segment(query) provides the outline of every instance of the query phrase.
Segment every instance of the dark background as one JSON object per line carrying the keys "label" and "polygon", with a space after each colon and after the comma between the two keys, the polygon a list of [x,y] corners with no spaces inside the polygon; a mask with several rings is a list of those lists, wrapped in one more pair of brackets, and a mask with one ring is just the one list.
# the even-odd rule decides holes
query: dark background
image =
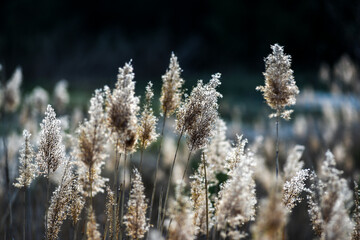
{"label": "dark background", "polygon": [[[229,1],[210,0],[190,1],[115,1],[25,0],[3,0],[0,4],[0,60],[8,80],[16,66],[21,65],[24,75],[24,88],[31,88],[37,84],[49,89],[57,81],[65,77],[70,83],[70,88],[92,90],[105,84],[113,84],[116,78],[117,68],[132,58],[137,81],[142,87],[147,80],[158,81],[160,85],[161,76],[167,68],[171,51],[178,55],[181,66],[184,70],[184,79],[192,84],[199,78],[209,79],[211,73],[222,72],[225,93],[235,90],[225,90],[234,83],[238,81],[236,91],[249,90],[246,82],[255,79],[251,86],[264,82],[261,74],[264,69],[263,58],[270,53],[270,44],[278,43],[285,46],[285,52],[292,55],[295,74],[299,85],[308,84],[315,85],[317,71],[321,62],[332,64],[345,52],[357,63],[360,59],[360,1],[354,0],[341,1],[337,0],[270,1],[266,0],[250,1],[233,0]],[[155,88],[161,87],[155,83]]]}

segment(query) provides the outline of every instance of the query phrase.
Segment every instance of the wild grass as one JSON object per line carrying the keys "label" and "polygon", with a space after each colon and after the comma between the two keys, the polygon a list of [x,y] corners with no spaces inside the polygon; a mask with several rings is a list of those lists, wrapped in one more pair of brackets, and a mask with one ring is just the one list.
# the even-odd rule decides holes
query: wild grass
{"label": "wild grass", "polygon": [[[0,175],[0,197],[1,211],[0,234],[6,239],[227,239],[360,239],[358,174],[356,159],[360,156],[355,144],[360,138],[360,108],[348,103],[338,108],[328,103],[324,104],[316,119],[311,118],[311,113],[294,113],[292,121],[280,125],[280,118],[288,120],[298,97],[300,106],[308,101],[299,93],[291,66],[291,56],[284,53],[284,48],[276,44],[270,47],[272,51],[265,59],[265,85],[257,88],[263,93],[266,102],[274,112],[270,116],[277,120],[267,119],[253,125],[260,130],[247,137],[233,121],[225,122],[218,111],[221,104],[221,74],[213,74],[208,82],[200,80],[188,94],[183,88],[182,68],[175,54],[171,54],[169,66],[162,78],[160,102],[160,117],[153,112],[153,85],[150,81],[145,89],[143,105],[135,92],[135,74],[131,61],[120,67],[115,85],[95,90],[90,100],[87,115],[75,108],[70,113],[68,105],[72,96],[68,93],[66,81],[60,81],[55,87],[53,98],[39,86],[29,96],[21,96],[20,85],[22,81],[21,68],[17,69],[11,79],[0,87],[1,122],[5,125],[14,120],[18,121],[16,129],[7,129],[2,134],[1,159],[0,166],[5,174]],[[357,92],[357,67],[345,56],[335,65],[334,75],[328,66],[321,66],[320,75],[337,94],[349,95],[351,89]],[[304,90],[306,96],[313,96],[309,90]],[[23,139],[16,134],[23,131]],[[355,102],[360,102],[357,95]]]}

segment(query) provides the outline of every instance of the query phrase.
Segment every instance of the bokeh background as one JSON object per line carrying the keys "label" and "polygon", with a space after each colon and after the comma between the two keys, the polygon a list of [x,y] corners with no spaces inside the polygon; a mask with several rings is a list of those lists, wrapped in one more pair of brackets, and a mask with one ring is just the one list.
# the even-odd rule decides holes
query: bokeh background
{"label": "bokeh background", "polygon": [[[155,92],[154,111],[159,114],[158,99],[161,88],[161,77],[167,69],[172,50],[178,57],[186,87],[189,91],[198,79],[208,80],[213,73],[222,72],[222,84],[218,90],[225,96],[220,101],[220,113],[228,125],[227,137],[232,141],[237,133],[249,139],[249,146],[261,141],[258,154],[264,158],[271,172],[273,167],[275,137],[275,121],[268,119],[269,110],[260,93],[255,91],[255,87],[263,84],[264,58],[271,52],[270,45],[276,43],[283,45],[286,53],[292,55],[295,80],[300,90],[292,121],[280,123],[280,163],[284,163],[288,153],[297,143],[305,146],[303,157],[307,169],[316,170],[324,158],[325,150],[330,149],[334,154],[338,165],[351,185],[359,179],[360,139],[360,77],[359,73],[360,51],[360,0],[310,0],[296,1],[282,0],[278,1],[260,0],[245,1],[233,0],[223,1],[215,0],[183,1],[127,1],[13,0],[1,0],[0,5],[0,84],[4,87],[17,67],[21,66],[23,78],[21,92],[24,102],[36,86],[40,86],[50,93],[50,99],[54,99],[54,85],[62,79],[67,79],[70,102],[59,115],[68,115],[70,120],[76,119],[74,110],[80,108],[81,116],[85,116],[91,95],[95,89],[105,85],[114,86],[118,69],[131,59],[134,67],[137,95],[143,95],[146,83],[152,80]],[[17,135],[12,144],[9,136],[9,146],[14,145],[13,160],[10,182],[17,176],[17,156],[22,129],[27,125],[21,122],[28,110],[26,104],[20,105],[15,114],[7,116],[4,121],[7,125],[0,126],[1,135],[5,136],[14,131]],[[289,239],[309,239],[313,237],[305,202],[295,210],[287,228]],[[261,173],[257,177],[259,198],[264,196],[266,186],[261,186]],[[172,128],[175,123],[171,119],[166,134],[170,136],[167,140],[176,138]],[[148,175],[144,174],[145,183],[151,184],[152,178],[150,170]],[[69,133],[76,128],[70,124]],[[195,156],[193,162],[199,161],[199,156]],[[39,114],[36,124],[42,119]],[[151,152],[157,152],[154,145]],[[306,224],[299,228],[299,222]]]}
{"label": "bokeh background", "polygon": [[263,81],[261,73],[264,69],[263,58],[270,53],[270,44],[278,43],[285,46],[285,52],[293,56],[293,66],[299,86],[309,84],[317,87],[316,73],[322,61],[332,64],[346,52],[356,63],[360,58],[360,2],[355,0],[340,1],[336,0],[272,1],[263,0],[249,1],[230,0],[226,1],[207,0],[191,1],[120,1],[20,0],[5,0],[0,2],[0,61],[4,68],[7,80],[17,65],[21,66],[24,74],[24,88],[30,88],[38,84],[50,88],[57,81],[64,78],[71,82],[70,89],[85,89],[90,91],[105,84],[113,83],[116,78],[117,68],[132,58],[137,82],[142,85],[149,80],[155,81],[155,86],[160,85],[161,76],[165,71],[171,51],[178,55],[185,79],[191,84],[199,78],[210,78],[209,74],[215,72],[223,73],[223,92],[239,97],[243,94],[249,93],[252,88]]}

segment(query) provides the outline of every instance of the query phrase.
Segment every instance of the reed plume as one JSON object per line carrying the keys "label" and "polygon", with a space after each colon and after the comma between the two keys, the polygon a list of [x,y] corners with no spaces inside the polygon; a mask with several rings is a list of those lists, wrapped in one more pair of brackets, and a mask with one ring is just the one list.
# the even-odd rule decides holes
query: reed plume
{"label": "reed plume", "polygon": [[98,229],[98,225],[96,221],[96,218],[95,213],[92,207],[91,206],[88,210],[88,213],[86,225],[86,234],[87,240],[101,240],[101,234]]}
{"label": "reed plume", "polygon": [[70,160],[67,161],[60,185],[56,189],[53,194],[51,198],[51,203],[49,208],[47,212],[47,220],[46,239],[51,240],[58,239],[58,235],[60,231],[62,223],[66,219],[69,214],[71,201],[78,196],[74,195],[72,190],[74,178],[74,176],[72,172]]}
{"label": "reed plume", "polygon": [[23,76],[22,75],[22,71],[20,67],[17,67],[9,81],[7,83],[3,91],[3,96],[2,103],[5,111],[8,112],[14,112],[17,108],[19,105],[21,100],[20,89],[20,84],[21,86]]}
{"label": "reed plume", "polygon": [[144,149],[146,149],[151,143],[156,141],[158,135],[156,132],[156,127],[158,120],[154,115],[153,110],[151,106],[151,102],[154,96],[152,88],[152,84],[150,81],[146,87],[145,102],[143,110],[141,114],[140,120],[140,124],[138,128],[139,144],[141,151],[140,169],[141,171],[143,153]]}
{"label": "reed plume", "polygon": [[333,154],[329,151],[327,151],[325,160],[321,166],[319,178],[314,174],[312,175],[313,183],[311,186],[311,193],[308,197],[309,213],[315,234],[323,239],[350,239],[353,231],[353,223],[349,216],[349,210],[352,204],[352,192],[349,188],[346,180],[339,176],[343,173],[336,168],[336,163]]}
{"label": "reed plume", "polygon": [[64,111],[66,106],[69,102],[70,101],[70,97],[68,91],[68,83],[67,81],[63,79],[56,83],[54,90],[54,105],[56,110],[60,112],[62,112]]}
{"label": "reed plume", "polygon": [[99,89],[94,94],[90,101],[89,115],[89,119],[87,119],[78,127],[77,131],[78,137],[73,153],[77,160],[79,176],[79,180],[82,185],[82,190],[84,195],[91,198],[99,192],[103,192],[104,190],[106,179],[100,176],[101,171],[101,167],[105,164],[104,160],[106,159],[107,155],[105,151],[105,145],[107,141],[107,129],[105,124],[106,118],[104,110],[104,105],[105,103],[103,90]]}
{"label": "reed plume", "polygon": [[165,118],[170,116],[176,111],[180,104],[182,96],[182,91],[181,89],[184,82],[180,75],[181,75],[182,69],[180,68],[178,60],[174,53],[171,54],[170,63],[168,69],[162,77],[163,83],[161,93],[160,101],[162,113]]}
{"label": "reed plume", "polygon": [[128,205],[128,211],[124,218],[127,234],[127,235],[133,239],[142,239],[149,228],[146,217],[146,212],[148,207],[145,196],[144,191],[145,189],[143,185],[142,179],[140,174],[135,167],[133,171],[132,185],[129,198]]}
{"label": "reed plume", "polygon": [[223,185],[219,193],[219,199],[216,206],[216,218],[217,226],[220,231],[223,238],[240,239],[247,235],[243,232],[239,229],[246,223],[254,219],[255,215],[255,206],[257,202],[255,191],[254,171],[255,163],[252,158],[252,155],[244,152],[245,141],[239,136],[237,136],[237,142],[235,147],[229,156],[228,162],[230,163],[229,179]]}
{"label": "reed plume", "polygon": [[137,132],[137,115],[139,111],[139,98],[135,96],[135,86],[133,68],[130,62],[125,64],[123,68],[119,68],[119,73],[117,77],[116,87],[113,89],[112,94],[109,88],[105,88],[107,99],[106,105],[107,119],[107,123],[115,142],[118,142],[118,146],[121,151],[125,151],[129,153],[134,151],[138,137]]}
{"label": "reed plume", "polygon": [[41,129],[40,134],[40,138],[38,144],[38,152],[36,156],[37,162],[41,172],[44,176],[49,177],[49,174],[55,172],[59,165],[61,164],[65,157],[65,147],[62,143],[61,126],[61,121],[56,118],[56,114],[51,105],[48,105],[45,113],[45,117],[40,125]]}
{"label": "reed plume", "polygon": [[360,194],[358,184],[355,182],[354,181],[355,186],[354,190],[355,196],[355,207],[353,216],[354,228],[352,234],[352,240],[360,240]]}
{"label": "reed plume", "polygon": [[309,189],[305,187],[305,182],[309,177],[309,169],[301,169],[289,180],[284,183],[283,188],[283,195],[282,202],[289,212],[291,212],[294,207],[299,203],[303,200],[300,196],[300,194],[304,191],[309,193]]}
{"label": "reed plume", "polygon": [[272,53],[265,58],[265,65],[266,71],[263,73],[265,77],[265,86],[259,86],[255,89],[263,93],[264,98],[271,109],[275,110],[275,112],[269,116],[270,118],[275,117],[281,117],[286,120],[290,119],[290,115],[292,111],[284,109],[289,106],[295,105],[296,101],[296,97],[299,93],[299,91],[293,76],[293,71],[291,68],[291,56],[284,54],[283,47],[277,44],[271,45]]}
{"label": "reed plume", "polygon": [[35,155],[34,152],[32,144],[31,145],[30,140],[31,134],[26,130],[23,131],[24,142],[21,150],[20,151],[20,157],[19,176],[16,180],[17,182],[13,184],[15,187],[20,188],[26,187],[29,188],[31,183],[36,176],[37,174],[37,168],[33,160]]}
{"label": "reed plume", "polygon": [[80,215],[85,204],[85,202],[83,196],[81,186],[79,183],[79,179],[77,174],[73,174],[73,180],[71,183],[70,204],[69,202],[70,209],[68,212],[68,217],[70,217],[74,226],[77,224],[80,218]]}
{"label": "reed plume", "polygon": [[221,119],[219,117],[215,124],[213,135],[208,146],[204,150],[204,151],[208,165],[207,168],[207,175],[208,181],[210,186],[214,186],[218,184],[218,180],[216,175],[220,173],[226,173],[225,167],[224,163],[223,163],[231,149],[230,142],[226,138],[226,128],[227,130],[226,123]]}
{"label": "reed plume", "polygon": [[304,146],[296,145],[291,151],[288,157],[284,166],[284,183],[282,189],[282,203],[290,213],[296,205],[302,201],[301,194],[303,191],[308,193],[311,191],[306,187],[305,182],[310,176],[310,169],[303,169],[304,163],[301,159],[304,150],[305,150]]}
{"label": "reed plume", "polygon": [[186,98],[184,103],[179,108],[177,115],[176,129],[179,133],[184,132],[187,136],[187,143],[190,150],[194,150],[204,148],[208,144],[213,132],[211,131],[218,118],[218,99],[223,96],[215,90],[221,83],[220,81],[221,73],[213,74],[209,82],[204,85],[202,80],[199,80],[196,87],[192,91],[189,97]]}
{"label": "reed plume", "polygon": [[195,234],[196,230],[195,226],[193,223],[193,213],[191,210],[191,202],[189,198],[184,193],[184,189],[185,185],[182,181],[175,187],[175,199],[172,203],[169,209],[169,216],[172,220],[168,230],[169,232],[168,239],[173,240],[189,240],[194,239]]}
{"label": "reed plume", "polygon": [[252,235],[253,235],[253,239],[258,240],[269,240],[284,239],[283,232],[284,234],[284,229],[287,223],[289,213],[286,208],[282,205],[281,200],[281,195],[273,191],[268,198],[262,200],[259,205],[259,211],[257,215],[257,220],[251,229]]}
{"label": "reed plume", "polygon": [[106,239],[107,232],[109,235],[109,239],[113,239],[114,229],[114,219],[116,219],[116,217],[114,217],[115,211],[114,213],[114,208],[116,205],[116,201],[114,193],[110,188],[109,186],[106,186],[107,197],[106,198],[106,206],[105,204],[106,212],[106,226],[104,234],[104,239]]}
{"label": "reed plume", "polygon": [[279,135],[278,137],[279,120],[280,116],[286,120],[290,120],[290,114],[294,111],[284,109],[289,106],[295,105],[296,101],[296,95],[300,94],[293,76],[293,71],[291,68],[291,56],[284,54],[283,47],[277,44],[271,45],[272,53],[273,54],[269,54],[265,60],[265,67],[266,69],[264,74],[265,78],[265,86],[259,86],[255,89],[262,92],[264,98],[271,109],[275,110],[275,113],[269,114],[269,118],[276,117],[276,179],[278,176],[279,166],[278,155]]}

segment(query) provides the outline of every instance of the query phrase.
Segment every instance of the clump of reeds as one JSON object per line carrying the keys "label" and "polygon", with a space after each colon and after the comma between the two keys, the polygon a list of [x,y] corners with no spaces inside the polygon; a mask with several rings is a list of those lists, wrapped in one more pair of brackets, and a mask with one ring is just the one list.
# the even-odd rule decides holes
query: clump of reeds
{"label": "clump of reeds", "polygon": [[170,220],[169,224],[168,235],[169,239],[174,240],[187,240],[194,239],[196,228],[193,222],[193,214],[191,206],[191,202],[189,198],[184,193],[184,189],[185,185],[184,182],[180,182],[175,189],[175,200],[171,202],[171,205],[169,209],[169,214]]}
{"label": "clump of reeds", "polygon": [[174,157],[171,168],[166,194],[165,196],[164,211],[162,222],[164,222],[169,191],[170,189],[170,185],[178,151],[181,138],[185,133],[187,137],[187,144],[190,151],[188,156],[186,165],[182,179],[185,178],[190,159],[192,152],[198,149],[204,148],[209,142],[213,132],[213,125],[216,121],[218,117],[218,99],[223,96],[215,89],[221,84],[220,80],[221,73],[213,74],[208,84],[203,84],[203,80],[199,80],[196,87],[194,87],[190,94],[180,106],[177,113],[176,129],[179,133],[179,137]]}
{"label": "clump of reeds", "polygon": [[184,81],[181,77],[182,68],[181,70],[177,57],[172,52],[170,60],[169,66],[162,78],[163,83],[161,91],[160,104],[161,115],[163,115],[163,122],[160,137],[160,144],[156,164],[156,168],[153,189],[152,193],[150,206],[149,221],[151,221],[152,216],[152,212],[156,190],[159,167],[161,152],[163,141],[163,135],[167,118],[171,116],[178,108],[181,102],[183,92],[181,88],[184,83]]}
{"label": "clump of reeds", "polygon": [[247,235],[242,231],[240,229],[244,224],[254,219],[255,215],[255,206],[257,202],[255,191],[255,183],[253,176],[255,164],[250,153],[245,153],[245,145],[247,141],[243,140],[239,135],[237,141],[235,148],[230,153],[227,161],[229,170],[228,174],[229,178],[222,187],[219,193],[219,199],[216,206],[216,215],[217,227],[221,232],[222,238],[240,239]]}
{"label": "clump of reeds", "polygon": [[314,172],[312,177],[313,183],[311,186],[311,193],[308,197],[309,212],[314,232],[317,236],[323,239],[350,239],[353,232],[353,222],[349,215],[349,210],[352,204],[352,192],[349,188],[347,182],[344,178],[341,178],[342,171],[337,169],[334,157],[332,153],[328,151],[325,159],[321,167],[319,177]]}

